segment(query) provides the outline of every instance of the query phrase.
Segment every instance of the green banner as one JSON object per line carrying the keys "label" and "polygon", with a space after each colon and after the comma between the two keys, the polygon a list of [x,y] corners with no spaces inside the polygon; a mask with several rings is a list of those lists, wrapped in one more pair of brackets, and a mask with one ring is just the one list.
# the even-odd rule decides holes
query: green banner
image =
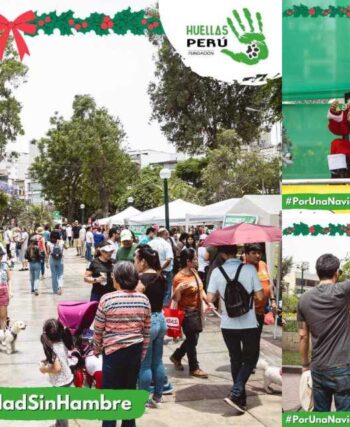
{"label": "green banner", "polygon": [[283,124],[287,131],[287,134],[292,144],[293,163],[283,167],[283,179],[304,179],[311,178],[318,179],[331,177],[327,161],[327,157],[330,153],[330,148],[332,140],[338,138],[328,130],[328,124],[327,113],[329,108],[328,104],[299,104],[295,105],[284,105],[283,110],[284,120]]}
{"label": "green banner", "polygon": [[243,223],[256,224],[258,219],[258,217],[257,216],[249,215],[231,214],[227,214],[224,220],[223,227],[227,227],[233,225]]}
{"label": "green banner", "polygon": [[309,193],[301,193],[299,194],[291,194],[282,196],[282,209],[298,209],[321,210],[326,210],[330,211],[339,210],[348,210],[350,207],[350,194],[344,193],[321,194]]}
{"label": "green banner", "polygon": [[139,418],[144,414],[145,406],[149,396],[148,392],[141,390],[105,390],[82,388],[72,388],[52,387],[50,388],[0,388],[0,419],[7,420],[42,420],[65,419],[113,420],[123,420]]}
{"label": "green banner", "polygon": [[313,427],[316,425],[335,426],[350,425],[350,412],[321,412],[323,413],[315,412],[284,412],[283,415],[283,427]]}
{"label": "green banner", "polygon": [[[349,20],[347,16],[336,14],[336,16],[319,16],[306,13],[283,17],[283,47],[282,51],[283,59],[283,100],[327,99],[338,97],[343,97],[344,93],[350,90],[349,84],[350,42]],[[323,8],[330,6],[341,6],[345,8],[350,4],[342,0],[330,0],[326,2],[322,0],[283,0],[283,10],[291,9],[301,4],[310,11],[315,9],[319,6]]]}

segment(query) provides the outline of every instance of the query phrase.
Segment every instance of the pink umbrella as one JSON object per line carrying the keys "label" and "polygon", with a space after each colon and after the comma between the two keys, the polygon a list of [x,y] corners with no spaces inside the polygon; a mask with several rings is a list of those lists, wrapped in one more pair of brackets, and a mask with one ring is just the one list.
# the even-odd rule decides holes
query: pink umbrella
{"label": "pink umbrella", "polygon": [[234,225],[212,232],[204,242],[204,246],[218,246],[242,244],[280,241],[282,238],[282,233],[280,228],[273,226],[267,226],[244,223]]}

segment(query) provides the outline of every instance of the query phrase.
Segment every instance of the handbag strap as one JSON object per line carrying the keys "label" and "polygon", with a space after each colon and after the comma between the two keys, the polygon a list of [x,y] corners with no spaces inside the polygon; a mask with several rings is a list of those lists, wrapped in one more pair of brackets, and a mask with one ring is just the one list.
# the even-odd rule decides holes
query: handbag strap
{"label": "handbag strap", "polygon": [[200,285],[198,279],[197,274],[195,270],[193,270],[193,272],[197,286],[198,300],[198,310],[201,312],[202,303],[201,298]]}

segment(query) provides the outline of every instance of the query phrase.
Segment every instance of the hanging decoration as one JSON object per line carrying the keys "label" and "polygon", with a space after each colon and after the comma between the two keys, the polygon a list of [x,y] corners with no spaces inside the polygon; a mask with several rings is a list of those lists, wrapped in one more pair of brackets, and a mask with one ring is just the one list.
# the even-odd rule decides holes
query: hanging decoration
{"label": "hanging decoration", "polygon": [[293,226],[290,226],[283,229],[283,235],[286,236],[316,236],[324,235],[333,236],[350,236],[350,224],[335,224],[329,223],[328,226],[323,226],[319,224],[311,225],[306,224],[301,222],[302,223],[294,223]]}
{"label": "hanging decoration", "polygon": [[292,17],[297,18],[302,17],[306,18],[311,17],[311,18],[324,17],[331,17],[329,18],[341,17],[350,18],[350,5],[336,6],[329,6],[325,7],[317,6],[311,7],[301,4],[299,5],[295,5],[291,8],[286,9],[283,13],[283,17]]}
{"label": "hanging decoration", "polygon": [[23,34],[34,37],[43,34],[48,35],[59,34],[63,36],[69,36],[80,34],[94,33],[99,36],[106,36],[111,34],[120,35],[130,34],[143,36],[152,34],[155,35],[163,35],[164,31],[158,16],[151,16],[146,10],[134,11],[129,8],[118,12],[113,16],[95,12],[84,18],[76,17],[74,11],[70,10],[59,14],[55,11],[44,13],[29,11],[21,15],[14,21],[10,21],[0,14],[0,59],[2,59],[11,33],[13,34],[21,61],[26,54],[29,54],[29,50],[23,38]]}

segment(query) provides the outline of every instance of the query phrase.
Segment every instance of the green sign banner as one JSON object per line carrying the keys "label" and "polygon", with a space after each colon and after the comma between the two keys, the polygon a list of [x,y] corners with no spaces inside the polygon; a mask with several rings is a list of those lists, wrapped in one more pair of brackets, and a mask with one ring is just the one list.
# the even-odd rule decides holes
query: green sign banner
{"label": "green sign banner", "polygon": [[0,419],[7,420],[42,420],[65,419],[113,420],[125,420],[139,418],[144,414],[145,408],[149,395],[146,391],[140,390],[106,390],[82,388],[70,388],[52,387],[50,388],[0,388]]}
{"label": "green sign banner", "polygon": [[350,194],[344,193],[321,194],[309,193],[302,193],[298,194],[290,194],[282,196],[282,209],[298,209],[321,210],[326,210],[330,211],[339,210],[350,210]]}
{"label": "green sign banner", "polygon": [[61,215],[60,211],[56,211],[58,210],[52,212],[52,218],[55,220],[59,220],[61,219]]}
{"label": "green sign banner", "polygon": [[316,425],[335,426],[350,425],[350,412],[324,412],[320,413],[314,412],[286,412],[282,414],[283,418],[283,427],[312,427]]}
{"label": "green sign banner", "polygon": [[237,224],[243,223],[256,224],[258,219],[258,217],[257,216],[249,215],[229,214],[227,214],[224,220],[223,227],[225,227]]}

